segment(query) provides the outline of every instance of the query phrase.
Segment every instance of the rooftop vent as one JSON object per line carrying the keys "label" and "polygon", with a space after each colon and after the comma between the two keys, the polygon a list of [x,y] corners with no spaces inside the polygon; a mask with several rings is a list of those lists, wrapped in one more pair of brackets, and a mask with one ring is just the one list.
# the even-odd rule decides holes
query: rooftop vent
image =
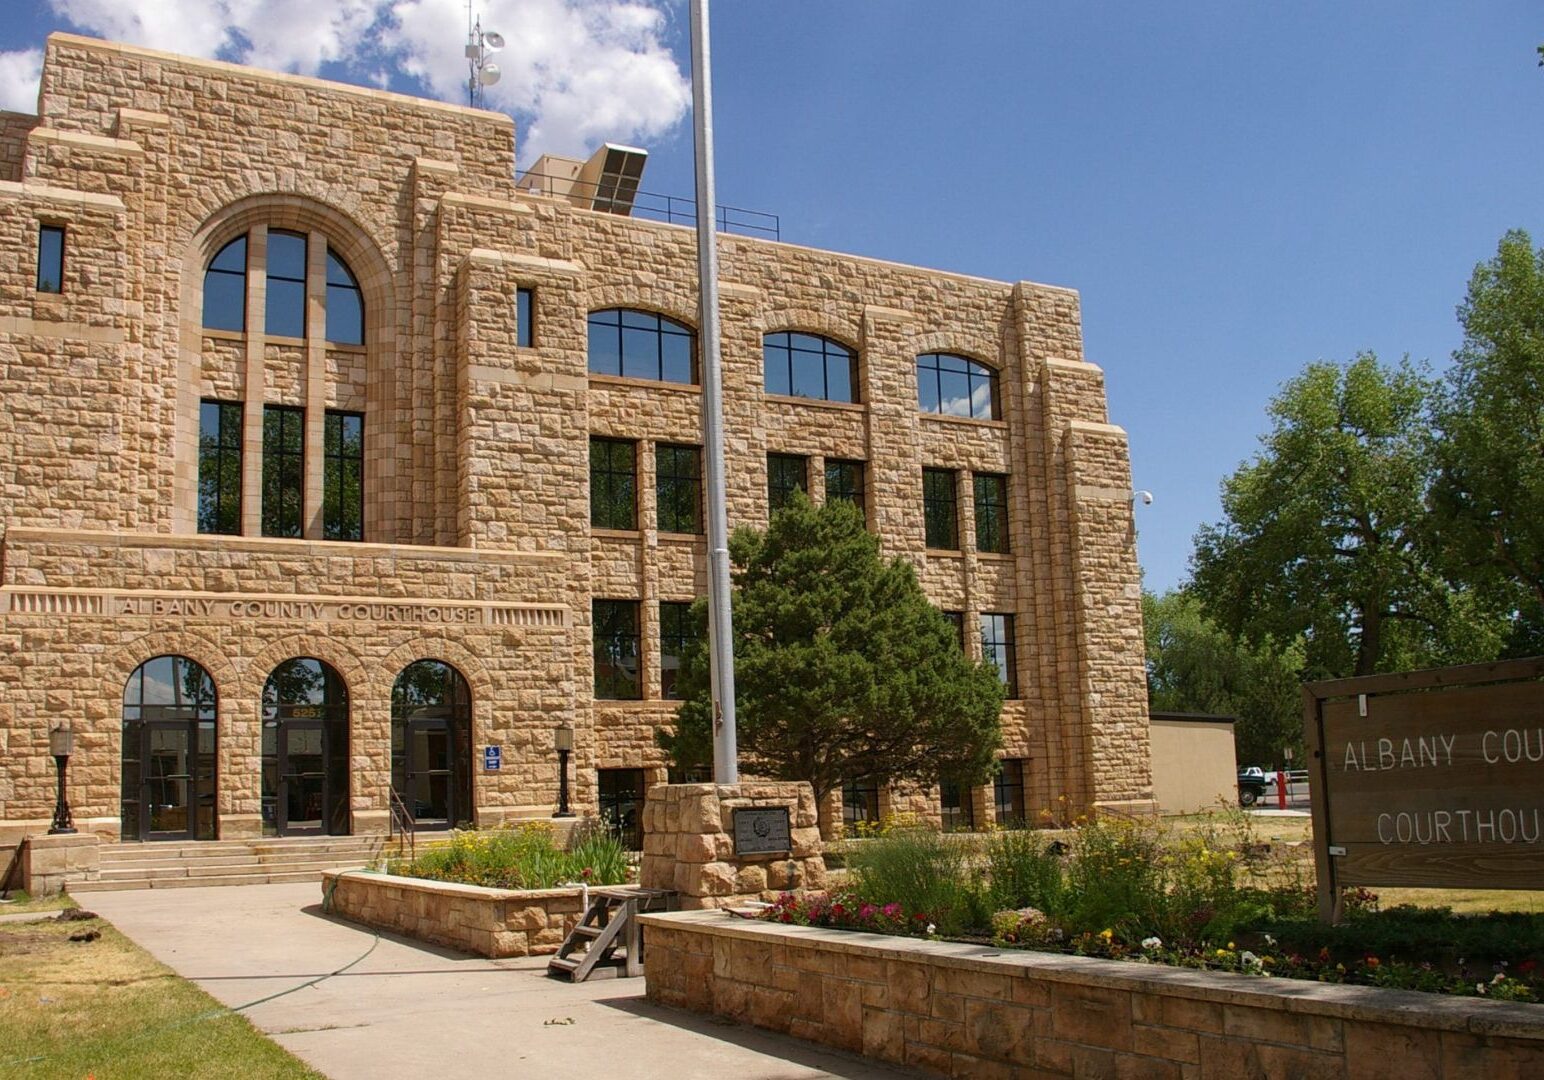
{"label": "rooftop vent", "polygon": [[581,208],[627,216],[631,215],[647,157],[647,150],[607,143],[584,162],[556,155],[544,155],[516,182],[519,190],[562,198]]}

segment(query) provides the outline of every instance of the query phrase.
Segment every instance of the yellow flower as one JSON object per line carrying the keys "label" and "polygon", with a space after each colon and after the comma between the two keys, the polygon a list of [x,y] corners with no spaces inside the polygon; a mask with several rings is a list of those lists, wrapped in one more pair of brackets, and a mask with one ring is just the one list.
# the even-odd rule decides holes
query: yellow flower
{"label": "yellow flower", "polygon": [[1099,937],[1108,942],[1113,938],[1113,931],[1111,928],[1107,928],[1099,933]]}

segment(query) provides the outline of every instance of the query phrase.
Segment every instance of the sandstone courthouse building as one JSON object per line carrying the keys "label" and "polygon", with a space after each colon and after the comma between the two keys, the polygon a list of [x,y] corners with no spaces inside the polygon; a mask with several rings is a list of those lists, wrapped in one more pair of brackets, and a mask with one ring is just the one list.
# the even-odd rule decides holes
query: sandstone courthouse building
{"label": "sandstone courthouse building", "polygon": [[[653,732],[672,721],[675,660],[690,632],[686,606],[705,590],[694,232],[515,183],[514,126],[506,115],[56,34],[48,41],[38,116],[0,115],[0,844],[48,828],[55,800],[49,729],[74,730],[69,789],[76,825],[112,840],[247,838],[273,834],[385,832],[393,789],[422,827],[551,815],[559,802],[555,729],[571,724],[574,809],[622,815],[667,771]],[[911,559],[930,597],[957,620],[966,652],[995,659],[1008,685],[1002,777],[978,790],[899,794],[858,777],[845,794],[849,819],[912,806],[959,825],[1022,817],[1067,795],[1074,805],[1146,803],[1151,793],[1140,612],[1126,435],[1107,421],[1102,371],[1083,359],[1077,294],[1059,287],[990,281],[726,234],[721,240],[729,523],[759,525],[792,490],[859,503],[886,553]]]}

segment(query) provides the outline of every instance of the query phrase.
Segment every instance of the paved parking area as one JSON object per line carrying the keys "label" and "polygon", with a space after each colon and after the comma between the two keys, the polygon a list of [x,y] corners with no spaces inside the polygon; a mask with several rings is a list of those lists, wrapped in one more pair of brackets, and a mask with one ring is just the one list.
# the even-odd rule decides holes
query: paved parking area
{"label": "paved parking area", "polygon": [[890,1080],[913,1075],[795,1040],[652,1005],[643,998],[643,980],[599,980],[575,986],[545,978],[545,958],[496,961],[477,958],[374,932],[323,914],[318,883],[150,890],[88,894],[79,899],[165,963],[228,1006],[237,1007],[280,1044],[335,1080],[402,1075],[435,1078],[527,1077],[554,1080],[607,1077],[650,1080],[734,1077],[738,1080],[802,1080],[835,1076],[849,1080]]}

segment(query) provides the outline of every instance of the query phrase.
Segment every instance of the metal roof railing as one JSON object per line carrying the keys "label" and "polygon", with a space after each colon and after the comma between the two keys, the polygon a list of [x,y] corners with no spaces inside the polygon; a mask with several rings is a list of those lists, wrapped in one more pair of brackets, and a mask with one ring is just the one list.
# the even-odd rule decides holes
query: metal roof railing
{"label": "metal roof railing", "polygon": [[[695,199],[639,190],[634,194],[631,215],[673,224],[696,226]],[[717,204],[715,218],[719,231],[780,241],[780,218],[776,214]],[[531,171],[516,174],[517,184],[529,178],[544,181],[539,192],[528,192],[563,198],[570,192],[583,193],[585,188],[594,189],[590,193],[593,202],[600,186],[575,178]],[[563,194],[554,194],[554,187]]]}

